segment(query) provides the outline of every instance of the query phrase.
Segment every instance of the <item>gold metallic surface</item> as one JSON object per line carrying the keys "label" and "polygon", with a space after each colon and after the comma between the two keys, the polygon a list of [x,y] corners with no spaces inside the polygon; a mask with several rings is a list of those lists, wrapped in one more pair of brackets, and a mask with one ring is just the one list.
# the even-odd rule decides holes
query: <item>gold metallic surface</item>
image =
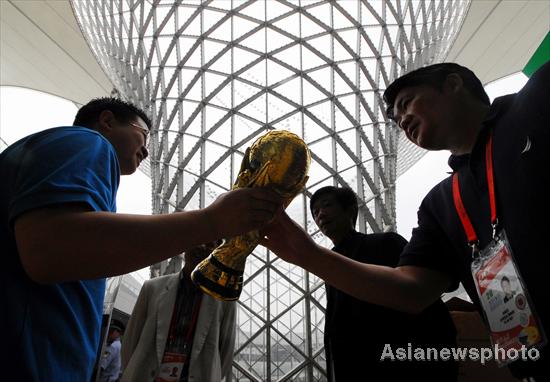
{"label": "gold metallic surface", "polygon": [[[238,177],[232,189],[251,187],[268,187],[280,194],[283,198],[285,207],[289,205],[293,198],[302,191],[308,179],[307,175],[310,162],[310,153],[304,141],[296,135],[285,130],[275,130],[267,133],[259,138],[246,150]],[[255,230],[243,235],[226,240],[212,252],[210,256],[197,265],[191,276],[194,282],[205,292],[220,300],[237,300],[242,290],[243,275],[247,256],[252,252],[259,242],[259,232]]]}

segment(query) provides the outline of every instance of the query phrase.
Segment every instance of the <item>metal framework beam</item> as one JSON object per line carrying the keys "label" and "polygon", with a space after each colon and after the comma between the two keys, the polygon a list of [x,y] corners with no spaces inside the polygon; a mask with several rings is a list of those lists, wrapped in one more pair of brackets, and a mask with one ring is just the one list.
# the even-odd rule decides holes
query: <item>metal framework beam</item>
{"label": "metal framework beam", "polygon": [[[381,95],[386,86],[399,75],[421,66],[440,61],[445,57],[469,3],[455,0],[304,1],[270,0],[177,0],[96,0],[72,2],[77,19],[96,57],[122,96],[150,111],[154,121],[150,147],[153,207],[154,213],[168,213],[178,210],[203,208],[232,186],[246,147],[260,135],[270,129],[287,129],[304,138],[312,152],[310,179],[306,189],[288,208],[290,215],[321,243],[329,244],[315,226],[308,207],[309,196],[319,188],[328,185],[348,186],[357,191],[360,200],[358,229],[364,233],[395,230],[395,183],[397,175],[419,158],[419,151],[402,142],[398,130],[387,120]],[[325,295],[322,280],[276,258],[263,248],[257,248],[248,260],[238,316],[237,341],[233,372],[239,381],[320,381],[326,379],[323,337]],[[165,263],[153,269],[165,270]]]}

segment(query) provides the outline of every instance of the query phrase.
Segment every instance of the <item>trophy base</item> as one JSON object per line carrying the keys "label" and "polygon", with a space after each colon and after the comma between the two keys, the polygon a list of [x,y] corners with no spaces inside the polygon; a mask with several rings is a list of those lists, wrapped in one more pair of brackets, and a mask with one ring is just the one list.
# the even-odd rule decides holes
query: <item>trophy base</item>
{"label": "trophy base", "polygon": [[226,301],[231,301],[238,300],[242,290],[243,278],[243,271],[236,270],[228,267],[211,255],[207,259],[203,260],[191,273],[191,280],[204,292],[219,300]]}

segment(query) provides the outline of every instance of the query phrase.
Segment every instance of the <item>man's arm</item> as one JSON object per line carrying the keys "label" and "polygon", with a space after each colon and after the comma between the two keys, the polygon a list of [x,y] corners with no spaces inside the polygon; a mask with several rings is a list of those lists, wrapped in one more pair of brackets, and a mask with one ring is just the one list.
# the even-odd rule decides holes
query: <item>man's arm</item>
{"label": "man's arm", "polygon": [[222,195],[208,207],[201,210],[154,216],[121,214],[90,211],[86,204],[67,204],[32,210],[18,217],[14,223],[15,236],[20,258],[25,271],[33,281],[41,283],[54,283],[77,280],[98,278],[126,273],[177,255],[196,245],[244,233],[257,228],[269,221],[280,204],[279,196],[267,190],[250,188],[232,191]]}
{"label": "man's arm", "polygon": [[281,211],[274,222],[268,226],[264,232],[266,237],[260,242],[284,260],[298,265],[315,274],[334,287],[359,299],[409,313],[419,313],[432,303],[438,299],[451,283],[450,277],[441,272],[417,266],[403,266],[396,268],[360,263],[318,245],[309,237],[306,232]]}

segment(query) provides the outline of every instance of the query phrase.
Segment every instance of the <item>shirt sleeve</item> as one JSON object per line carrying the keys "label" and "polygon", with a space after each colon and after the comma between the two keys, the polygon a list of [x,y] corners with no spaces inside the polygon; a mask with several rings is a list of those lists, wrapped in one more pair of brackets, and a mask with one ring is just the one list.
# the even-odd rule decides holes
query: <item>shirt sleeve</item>
{"label": "shirt sleeve", "polygon": [[114,341],[112,344],[107,346],[99,364],[101,371],[100,380],[108,382],[113,381],[117,381],[119,376],[120,370],[120,356],[121,346],[120,341]]}
{"label": "shirt sleeve", "polygon": [[538,69],[531,77],[522,89],[518,93],[516,99],[519,100],[521,108],[527,108],[530,113],[539,113],[542,115],[547,116],[549,111],[548,104],[550,100],[550,86],[547,85],[550,83],[550,62],[547,62]]}
{"label": "shirt sleeve", "polygon": [[384,235],[384,239],[382,244],[382,248],[381,252],[389,259],[385,261],[392,261],[390,266],[394,267],[399,263],[400,255],[407,244],[407,240],[398,234],[393,232],[389,232]]}
{"label": "shirt sleeve", "polygon": [[25,212],[34,209],[64,203],[80,202],[88,204],[94,211],[116,211],[116,192],[118,187],[120,172],[116,154],[111,144],[98,133],[84,128],[68,128],[64,131],[59,128],[49,133],[28,141],[21,150],[20,161],[17,165],[16,180],[10,193],[13,197],[9,204],[9,220],[12,227],[16,218]]}
{"label": "shirt sleeve", "polygon": [[396,267],[399,261],[401,252],[408,242],[400,235],[394,232],[386,232],[384,233],[373,233],[362,236],[362,241],[360,249],[355,253],[353,258],[361,262],[392,267]]}
{"label": "shirt sleeve", "polygon": [[429,209],[427,200],[430,195],[429,193],[420,206],[418,213],[418,227],[414,228],[411,239],[401,254],[398,266],[404,266],[409,265],[422,267],[442,272],[450,276],[453,281],[448,291],[454,290],[458,287],[459,281],[459,276],[453,258],[454,249],[437,221]]}

